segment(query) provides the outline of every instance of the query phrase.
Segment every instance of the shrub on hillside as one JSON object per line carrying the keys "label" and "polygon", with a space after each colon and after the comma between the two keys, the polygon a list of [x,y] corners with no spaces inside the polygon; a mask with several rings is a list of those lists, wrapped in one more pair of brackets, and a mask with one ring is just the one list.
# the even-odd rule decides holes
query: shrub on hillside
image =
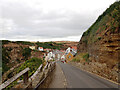
{"label": "shrub on hillside", "polygon": [[25,59],[29,59],[28,58],[31,54],[31,49],[29,48],[24,48],[22,52],[22,56],[23,55]]}
{"label": "shrub on hillside", "polygon": [[17,44],[29,45],[34,45],[34,43],[26,41],[16,41]]}
{"label": "shrub on hillside", "polygon": [[10,59],[11,59],[9,55],[9,50],[8,52],[7,48],[2,48],[2,74],[3,74],[10,69],[9,68],[7,65],[7,62],[8,64]]}
{"label": "shrub on hillside", "polygon": [[83,58],[84,59],[87,61],[89,61],[89,54],[88,53],[84,55]]}
{"label": "shrub on hillside", "polygon": [[43,47],[45,50],[45,48],[54,49],[59,49],[59,51],[61,47],[62,49],[62,44],[58,44],[54,42],[46,42],[42,43],[40,42],[35,43],[39,46],[37,47]]}
{"label": "shrub on hillside", "polygon": [[[30,67],[28,68],[30,68],[29,74],[29,78],[32,74],[33,76],[33,72],[34,74],[35,72],[38,68],[43,62],[42,59],[38,58],[32,58],[26,61],[19,67],[14,70],[16,73],[16,74],[20,72],[26,68]],[[15,81],[9,85],[6,89],[7,90],[11,89],[13,87],[18,84],[17,81]],[[11,72],[8,77],[11,77],[9,78],[13,77]],[[21,76],[18,80],[20,79],[21,81],[23,78],[23,76]]]}
{"label": "shrub on hillside", "polygon": [[2,44],[7,44],[12,41],[6,40],[2,40]]}
{"label": "shrub on hillside", "polygon": [[83,58],[84,53],[79,53],[81,54],[78,54],[74,57],[72,61],[75,62],[79,62],[84,59]]}
{"label": "shrub on hillside", "polygon": [[17,70],[17,74],[18,73],[28,67],[30,68],[29,75],[30,77],[32,75],[43,62],[42,59],[38,58],[32,58],[26,61],[25,62],[25,63],[20,66]]}
{"label": "shrub on hillside", "polygon": [[101,40],[101,37],[98,37],[98,40]]}

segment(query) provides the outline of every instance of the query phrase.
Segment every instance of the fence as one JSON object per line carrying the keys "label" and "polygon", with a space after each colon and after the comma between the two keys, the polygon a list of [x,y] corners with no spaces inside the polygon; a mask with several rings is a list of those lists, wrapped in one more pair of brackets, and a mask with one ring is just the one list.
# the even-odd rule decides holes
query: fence
{"label": "fence", "polygon": [[[47,64],[45,65],[45,67],[43,68],[43,65],[41,64],[39,67],[36,71],[29,79],[28,72],[31,69],[27,68],[22,71],[16,75],[14,76],[0,85],[0,90],[5,88],[10,85],[12,82],[16,81],[19,77],[23,75],[23,84],[28,86],[26,88],[29,87],[31,85],[32,88],[32,82],[35,78],[37,76],[37,74],[41,73],[41,72],[45,74],[43,74],[44,76],[43,79],[41,79],[40,83],[37,84],[35,88],[37,88],[38,86],[40,86],[40,83],[42,83],[45,79],[47,77],[48,74],[48,72],[47,73],[45,73],[45,70],[48,69],[48,71],[50,71],[51,72],[55,68],[55,61],[54,62],[47,62]],[[29,83],[28,83],[29,82]],[[29,84],[29,85],[28,85]]]}

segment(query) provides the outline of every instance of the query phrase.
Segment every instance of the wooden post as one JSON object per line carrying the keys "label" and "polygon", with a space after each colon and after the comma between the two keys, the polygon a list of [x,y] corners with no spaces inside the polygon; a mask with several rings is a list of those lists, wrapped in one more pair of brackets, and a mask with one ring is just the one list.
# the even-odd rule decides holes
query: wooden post
{"label": "wooden post", "polygon": [[24,84],[27,84],[28,82],[28,70],[24,75],[23,73],[23,78]]}

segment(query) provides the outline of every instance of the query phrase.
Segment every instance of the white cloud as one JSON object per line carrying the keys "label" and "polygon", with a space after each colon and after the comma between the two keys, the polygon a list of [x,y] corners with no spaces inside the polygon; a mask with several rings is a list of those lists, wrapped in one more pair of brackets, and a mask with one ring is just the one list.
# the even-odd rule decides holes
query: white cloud
{"label": "white cloud", "polygon": [[79,41],[80,39],[80,37],[78,36],[82,35],[82,33],[90,27],[90,26],[105,9],[109,7],[109,5],[116,1],[114,0],[1,0],[0,7],[1,8],[0,11],[0,38],[15,40],[33,40],[37,41],[39,40],[43,41],[48,40],[46,41],[53,40],[72,40]]}

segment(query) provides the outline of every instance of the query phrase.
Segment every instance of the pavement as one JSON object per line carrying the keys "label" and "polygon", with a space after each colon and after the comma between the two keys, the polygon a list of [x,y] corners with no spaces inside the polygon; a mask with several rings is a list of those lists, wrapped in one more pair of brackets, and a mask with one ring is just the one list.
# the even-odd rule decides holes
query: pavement
{"label": "pavement", "polygon": [[[99,77],[95,75],[82,70],[75,67],[71,65],[62,63],[63,62],[57,62],[57,64],[59,64],[63,71],[66,79],[66,84],[67,82],[66,88],[118,88],[118,85],[111,82],[105,79]],[[61,80],[63,79],[58,79]],[[56,82],[57,84],[57,81]]]}
{"label": "pavement", "polygon": [[48,88],[66,88],[67,83],[66,85],[66,79],[62,70],[60,66],[58,66],[60,65],[56,63],[56,67],[52,75],[52,80]]}

